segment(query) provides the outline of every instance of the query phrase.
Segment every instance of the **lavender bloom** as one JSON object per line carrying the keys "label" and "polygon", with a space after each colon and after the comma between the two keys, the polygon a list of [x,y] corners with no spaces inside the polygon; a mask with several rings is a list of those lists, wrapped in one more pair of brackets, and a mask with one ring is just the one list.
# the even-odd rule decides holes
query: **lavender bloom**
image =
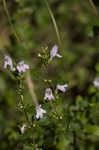
{"label": "lavender bloom", "polygon": [[58,46],[56,45],[55,44],[52,48],[51,53],[50,51],[50,56],[51,60],[55,57],[61,58],[62,57],[59,53],[58,55]]}
{"label": "lavender bloom", "polygon": [[64,92],[65,92],[67,87],[68,87],[68,84],[60,85],[58,83],[56,89],[61,91]]}
{"label": "lavender bloom", "polygon": [[24,125],[20,128],[21,133],[23,134],[25,130],[26,126],[26,124],[22,124]]}
{"label": "lavender bloom", "polygon": [[42,105],[38,105],[37,107],[36,105],[36,117],[37,119],[42,118],[43,118],[43,114],[46,113],[46,110],[42,109],[41,106]]}
{"label": "lavender bloom", "polygon": [[51,88],[47,88],[45,91],[45,95],[44,97],[45,101],[47,98],[49,101],[54,99],[54,96],[52,92]]}
{"label": "lavender bloom", "polygon": [[24,61],[22,61],[18,63],[17,68],[17,69],[19,73],[25,72],[27,72],[25,71],[29,69],[29,65],[25,64],[24,65]]}
{"label": "lavender bloom", "polygon": [[96,77],[93,82],[94,86],[97,88],[99,88],[99,77]]}
{"label": "lavender bloom", "polygon": [[13,67],[13,63],[11,58],[9,56],[5,56],[4,68],[6,69],[8,66],[10,67],[11,71],[15,71],[15,68]]}

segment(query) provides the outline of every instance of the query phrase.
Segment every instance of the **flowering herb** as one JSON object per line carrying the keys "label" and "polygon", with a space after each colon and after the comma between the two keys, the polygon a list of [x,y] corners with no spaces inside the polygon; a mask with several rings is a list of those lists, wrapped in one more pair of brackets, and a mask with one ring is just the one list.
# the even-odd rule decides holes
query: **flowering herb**
{"label": "flowering herb", "polygon": [[67,87],[68,87],[68,84],[64,84],[64,85],[57,84],[56,90],[61,90],[59,91],[65,92]]}
{"label": "flowering herb", "polygon": [[42,105],[38,105],[37,107],[36,105],[36,119],[43,118],[43,114],[46,113],[46,110],[42,109],[41,106]]}
{"label": "flowering herb", "polygon": [[44,101],[45,100],[47,100],[48,98],[49,101],[54,99],[54,96],[52,92],[51,88],[47,88],[45,91]]}
{"label": "flowering herb", "polygon": [[14,69],[13,64],[11,57],[9,56],[5,56],[4,60],[5,58],[4,64],[4,68],[7,69],[7,67],[11,67],[10,68],[11,71],[15,71],[15,67]]}
{"label": "flowering herb", "polygon": [[51,60],[55,57],[61,58],[62,57],[59,53],[58,55],[58,47],[59,46],[55,45],[51,48],[53,49],[50,51],[50,58]]}
{"label": "flowering herb", "polygon": [[25,64],[24,65],[24,61],[22,61],[18,63],[17,66],[17,71],[20,73],[27,72],[25,71],[29,69],[29,65]]}

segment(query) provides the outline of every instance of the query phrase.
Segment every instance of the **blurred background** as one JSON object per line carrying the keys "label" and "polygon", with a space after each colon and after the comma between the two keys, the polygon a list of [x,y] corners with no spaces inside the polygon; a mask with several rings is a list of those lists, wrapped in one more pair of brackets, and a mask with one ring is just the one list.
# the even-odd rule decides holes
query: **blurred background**
{"label": "blurred background", "polygon": [[[7,17],[3,3],[3,0],[0,0],[0,64],[0,150],[22,150],[22,145],[17,136],[19,132],[19,128],[17,126],[24,120],[24,116],[19,114],[16,107],[19,103],[19,100],[17,94],[17,84],[3,68],[4,58],[5,55],[10,55],[13,60],[17,62],[23,60],[31,66],[31,77],[33,81],[34,86],[36,95],[39,102],[42,102],[46,85],[43,81],[43,79],[51,79],[55,85],[58,83],[63,84],[68,81],[70,88],[63,98],[64,98],[65,103],[73,103],[78,95],[86,96],[88,94],[94,92],[93,81],[96,76],[99,76],[99,14],[98,7],[99,5],[98,0],[93,2],[89,0],[84,1],[82,0],[48,0],[48,2],[55,18],[59,30],[61,41],[61,47],[59,44],[53,23],[47,7],[44,0],[6,0],[9,13],[13,25],[18,36],[21,41],[19,43],[16,39],[13,33],[13,28],[9,23],[9,18]],[[42,52],[42,47],[48,46],[49,50],[51,50],[52,46],[56,44],[59,45],[59,53],[63,56],[62,59],[55,58],[48,67],[48,71],[47,73],[43,70],[42,70],[40,61],[38,57],[38,53]],[[32,104],[33,101],[26,84],[25,85],[24,96],[26,104]],[[94,150],[93,146],[88,150]]]}

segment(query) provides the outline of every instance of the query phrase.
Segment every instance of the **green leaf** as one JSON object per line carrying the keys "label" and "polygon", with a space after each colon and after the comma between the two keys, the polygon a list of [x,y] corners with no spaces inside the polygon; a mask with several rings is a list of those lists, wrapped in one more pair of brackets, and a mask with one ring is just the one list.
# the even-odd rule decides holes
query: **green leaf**
{"label": "green leaf", "polygon": [[92,134],[96,136],[99,136],[99,126],[93,125],[86,125],[88,126],[84,128],[84,132],[90,134]]}

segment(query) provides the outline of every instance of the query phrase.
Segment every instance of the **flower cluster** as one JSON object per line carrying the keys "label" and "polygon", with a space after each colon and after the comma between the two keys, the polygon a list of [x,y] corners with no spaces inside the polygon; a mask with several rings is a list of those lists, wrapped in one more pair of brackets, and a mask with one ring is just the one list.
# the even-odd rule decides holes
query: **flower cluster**
{"label": "flower cluster", "polygon": [[[55,99],[55,96],[54,96],[51,88],[46,88],[45,93],[44,100],[49,100],[50,101]],[[46,113],[46,110],[42,109],[41,106],[42,105],[38,105],[36,108],[36,117],[37,119],[42,118],[43,118],[43,113]],[[60,85],[59,84],[56,86],[56,90],[61,90],[59,91],[65,92],[67,87],[68,87],[68,84]]]}
{"label": "flower cluster", "polygon": [[10,56],[5,56],[4,67],[6,70],[9,66],[10,70],[11,71],[15,71],[16,70],[20,73],[27,72],[25,71],[29,69],[29,65],[25,64],[24,61],[20,61],[17,65],[16,68],[14,67],[13,62]]}
{"label": "flower cluster", "polygon": [[[29,65],[25,64],[24,61],[20,61],[15,67],[13,63],[13,62],[10,56],[5,56],[4,67],[6,70],[9,66],[11,72],[12,71],[17,71],[20,75],[20,73],[24,73],[25,72],[30,68]],[[46,88],[45,91],[44,100],[48,100],[50,101],[55,99],[55,97],[51,88]],[[51,60],[55,57],[61,58],[62,57],[58,52],[58,46],[56,45],[54,45],[51,50],[50,53],[50,60]],[[41,105],[37,105],[39,106],[36,106],[36,119],[43,118],[43,114],[47,113],[45,112],[47,111],[42,108],[41,109]],[[62,92],[65,92],[67,87],[69,86],[66,84],[63,85],[57,84],[56,89],[57,92],[58,90]],[[23,133],[26,126],[24,124],[22,128],[21,127],[21,132]]]}
{"label": "flower cluster", "polygon": [[48,63],[53,60],[53,58],[57,57],[60,58],[62,57],[58,52],[59,49],[57,45],[54,45],[50,51],[49,53],[48,48],[49,47],[42,48],[42,54],[40,53],[39,52],[38,57],[42,59],[42,62],[45,63],[43,64]]}
{"label": "flower cluster", "polygon": [[[49,101],[55,99],[54,94],[53,96],[52,89],[50,88],[46,88],[45,93],[44,100],[47,100],[48,98]],[[64,84],[64,85],[57,84],[56,89],[57,90],[62,91],[60,92],[65,92],[67,87],[68,87],[68,84]]]}
{"label": "flower cluster", "polygon": [[[55,97],[51,88],[46,88],[45,91],[44,100],[49,100],[50,101],[55,99]],[[56,45],[54,45],[51,50],[50,53],[50,60],[51,60],[55,57],[61,58],[62,57],[58,52],[58,46]],[[46,110],[42,109],[41,106],[42,105],[38,105],[36,108],[36,117],[37,119],[42,118],[43,118],[43,114],[46,113]],[[64,84],[64,85],[57,84],[56,89],[57,92],[58,90],[62,92],[65,92],[67,87],[68,87],[68,84]]]}

